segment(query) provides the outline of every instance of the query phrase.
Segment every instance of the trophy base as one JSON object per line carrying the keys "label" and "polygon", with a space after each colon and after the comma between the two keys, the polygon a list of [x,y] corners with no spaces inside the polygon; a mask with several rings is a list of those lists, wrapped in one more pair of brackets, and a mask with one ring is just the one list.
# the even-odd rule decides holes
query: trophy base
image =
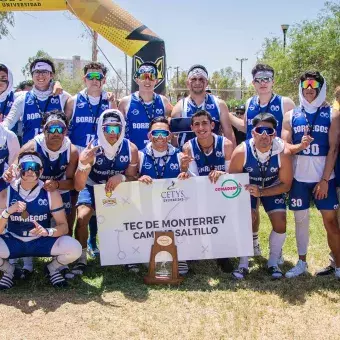
{"label": "trophy base", "polygon": [[145,276],[144,279],[143,278],[145,284],[152,285],[157,285],[161,284],[168,285],[168,284],[173,285],[178,285],[185,279],[180,277],[178,278],[161,278]]}

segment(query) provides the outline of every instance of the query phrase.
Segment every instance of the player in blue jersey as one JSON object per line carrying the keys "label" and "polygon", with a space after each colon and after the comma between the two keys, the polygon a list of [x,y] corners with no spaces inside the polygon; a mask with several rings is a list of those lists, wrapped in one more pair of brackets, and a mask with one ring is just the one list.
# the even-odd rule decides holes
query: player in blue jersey
{"label": "player in blue jersey", "polygon": [[[284,114],[295,107],[294,103],[290,98],[281,96],[273,92],[274,80],[275,73],[273,68],[271,66],[264,64],[258,64],[252,69],[253,85],[257,94],[246,101],[246,110],[243,119],[230,115],[230,120],[235,128],[246,133],[246,138],[248,139],[252,137],[252,121],[255,116],[261,112],[264,112],[273,114],[278,123],[276,128],[277,136],[281,137],[282,123]],[[258,227],[254,226],[253,241],[254,239],[254,254],[257,256],[262,254],[258,240]],[[260,220],[259,215],[257,218],[258,224]]]}
{"label": "player in blue jersey", "polygon": [[[73,179],[76,169],[78,161],[78,152],[76,148],[70,141],[66,135],[68,123],[65,114],[60,111],[53,111],[45,114],[42,122],[43,132],[27,143],[21,148],[20,153],[31,151],[35,151],[39,153],[43,162],[43,171],[40,178],[44,183],[44,189],[50,192],[58,190],[61,195],[68,221],[69,231],[69,235],[73,236],[73,222],[70,218],[71,205],[70,192],[74,187]],[[33,263],[32,258],[24,258],[23,274],[26,276],[33,272]],[[6,181],[11,182],[15,174],[10,167],[3,175]],[[17,164],[17,160],[13,163]]]}
{"label": "player in blue jersey", "polygon": [[158,81],[157,77],[158,73],[157,66],[151,62],[143,62],[136,71],[135,78],[138,85],[138,91],[121,99],[118,108],[124,115],[126,122],[126,138],[136,145],[139,150],[142,150],[149,141],[148,134],[149,123],[155,118],[161,116],[170,116],[172,106],[169,101],[165,96],[155,93],[154,91]]}
{"label": "player in blue jersey", "polygon": [[[102,63],[94,62],[90,62],[84,66],[83,72],[84,72],[83,80],[85,85],[84,89],[74,96],[69,98],[66,104],[65,111],[67,118],[70,122],[69,131],[69,137],[71,141],[77,148],[79,153],[90,143],[97,137],[97,126],[98,120],[102,112],[110,108],[116,108],[116,104],[112,95],[103,90],[103,87],[106,83],[107,68]],[[97,235],[97,224],[94,216],[90,221],[90,234],[88,242],[88,248],[89,252],[92,257],[98,256],[99,252],[96,239]],[[72,212],[69,218],[75,220],[76,204],[78,195],[74,190],[72,193]]]}
{"label": "player in blue jersey", "polygon": [[97,131],[98,138],[88,145],[80,154],[78,166],[75,176],[75,189],[80,191],[77,204],[77,219],[75,235],[82,245],[83,252],[78,262],[72,270],[73,273],[81,275],[86,268],[87,263],[86,254],[88,232],[87,227],[89,221],[95,210],[94,190],[93,187],[96,184],[106,184],[106,191],[113,191],[117,185],[127,180],[136,180],[138,160],[138,151],[135,145],[124,137],[125,131],[125,120],[123,114],[119,111],[114,109],[110,109],[103,112],[100,117],[98,122]]}
{"label": "player in blue jersey", "polygon": [[[4,117],[6,117],[8,114],[11,108],[15,98],[14,96],[13,87],[13,77],[12,73],[8,68],[8,67],[3,64],[0,64],[0,121],[3,121]],[[14,129],[14,132],[18,131]]]}
{"label": "player in blue jersey", "polygon": [[[224,137],[213,133],[214,126],[215,124],[209,112],[203,110],[195,112],[191,119],[191,128],[196,136],[185,144],[183,148],[184,157],[182,157],[182,171],[187,171],[194,176],[208,176],[212,183],[216,183],[219,177],[227,172],[233,149],[233,145],[231,141]],[[232,271],[232,265],[229,259],[218,259],[217,262],[221,267],[223,271],[228,272]]]}
{"label": "player in blue jersey", "polygon": [[[65,280],[59,271],[60,267],[73,262],[78,259],[81,254],[81,246],[76,240],[67,235],[68,231],[66,216],[61,197],[58,191],[49,192],[43,188],[45,184],[39,180],[43,170],[43,164],[38,152],[26,152],[19,155],[20,179],[13,181],[8,189],[7,209],[2,212],[0,220],[0,233],[3,233],[7,224],[7,232],[0,236],[0,270],[4,273],[0,281],[0,290],[11,288],[14,284],[14,279],[20,276],[20,271],[13,265],[9,263],[8,259],[30,256],[39,257],[55,257],[45,268],[45,273],[54,287],[63,287],[67,285]],[[52,216],[55,221],[55,227],[51,228],[49,223]]]}
{"label": "player in blue jersey", "polygon": [[34,84],[34,86],[32,90],[20,96],[15,100],[9,113],[5,119],[3,125],[9,129],[12,129],[19,120],[22,119],[23,129],[23,145],[41,132],[41,123],[43,115],[48,111],[55,110],[63,110],[67,99],[70,95],[64,91],[59,95],[53,95],[54,89],[54,84],[53,79],[55,72],[55,65],[48,59],[40,58],[33,61],[30,66],[30,70]]}
{"label": "player in blue jersey", "polygon": [[[170,144],[171,136],[168,120],[164,117],[157,117],[150,122],[148,136],[150,141],[142,151],[139,151],[139,172],[140,176],[139,181],[146,184],[152,184],[153,179],[174,178],[185,179],[189,178],[189,174],[186,172],[181,172],[181,155],[180,150],[174,147]],[[185,261],[181,261],[178,263],[179,275],[186,275],[188,271],[188,266]],[[138,266],[133,264],[127,266],[129,270],[137,272],[138,270]]]}
{"label": "player in blue jersey", "polygon": [[306,258],[309,239],[309,212],[310,202],[313,198],[316,207],[321,213],[327,234],[328,244],[333,254],[335,262],[335,276],[340,280],[340,233],[337,218],[338,201],[336,191],[334,167],[338,153],[339,135],[339,114],[335,112],[331,113],[330,107],[326,102],[326,82],[324,78],[319,72],[307,71],[300,77],[299,92],[300,105],[293,110],[286,113],[284,120],[282,137],[287,143],[294,157],[294,179],[290,195],[290,209],[294,211],[297,245],[299,259],[296,266],[286,273],[287,277],[292,278],[306,273],[308,269]]}
{"label": "player in blue jersey", "polygon": [[[292,162],[289,150],[285,148],[284,143],[281,139],[276,137],[277,120],[272,114],[266,113],[260,113],[252,121],[253,129],[252,133],[253,138],[247,140],[237,147],[232,156],[229,169],[229,173],[249,173],[250,183],[246,188],[249,192],[251,196],[252,222],[253,226],[257,226],[256,220],[258,215],[259,205],[258,199],[260,199],[265,210],[268,215],[272,225],[272,230],[269,239],[269,243],[270,253],[267,265],[269,274],[275,279],[279,279],[284,276],[278,265],[282,248],[286,237],[286,205],[283,193],[289,192],[293,178]],[[232,274],[234,279],[243,279],[249,271],[248,257],[241,257],[238,268]]]}
{"label": "player in blue jersey", "polygon": [[[171,114],[171,118],[181,118],[192,117],[197,111],[206,110],[211,116],[214,121],[221,126],[221,131],[225,137],[231,141],[236,146],[235,138],[230,121],[228,108],[224,101],[219,99],[215,96],[205,92],[208,84],[208,73],[205,67],[201,65],[194,65],[188,70],[187,82],[187,86],[189,90],[189,95],[178,102],[174,107]],[[181,149],[187,141],[195,137],[194,133],[187,133],[181,134],[178,135],[178,145]]]}

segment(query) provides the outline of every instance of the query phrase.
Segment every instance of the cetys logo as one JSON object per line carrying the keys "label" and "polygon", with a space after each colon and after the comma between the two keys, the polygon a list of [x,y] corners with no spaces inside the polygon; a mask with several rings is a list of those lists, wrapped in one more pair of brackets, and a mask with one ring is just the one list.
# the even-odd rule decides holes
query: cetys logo
{"label": "cetys logo", "polygon": [[231,199],[235,198],[240,194],[242,189],[242,185],[234,180],[232,179],[227,179],[222,183],[221,187],[215,188],[215,191],[217,191],[221,192],[224,197]]}

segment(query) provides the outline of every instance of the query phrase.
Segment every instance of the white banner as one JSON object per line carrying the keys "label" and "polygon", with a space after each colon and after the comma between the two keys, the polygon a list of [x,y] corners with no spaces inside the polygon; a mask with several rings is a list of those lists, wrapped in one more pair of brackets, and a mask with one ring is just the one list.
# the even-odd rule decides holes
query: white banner
{"label": "white banner", "polygon": [[113,265],[149,262],[151,247],[154,242],[154,231],[174,231],[179,260],[193,260],[232,257],[249,256],[253,255],[250,198],[249,193],[244,189],[244,185],[249,183],[248,174],[222,175],[216,184],[212,184],[207,177],[196,177],[185,180],[170,179],[154,180],[152,185],[147,185],[139,182],[121,183],[114,192],[105,193],[105,185],[98,185],[94,186],[100,246],[100,257],[102,265]]}

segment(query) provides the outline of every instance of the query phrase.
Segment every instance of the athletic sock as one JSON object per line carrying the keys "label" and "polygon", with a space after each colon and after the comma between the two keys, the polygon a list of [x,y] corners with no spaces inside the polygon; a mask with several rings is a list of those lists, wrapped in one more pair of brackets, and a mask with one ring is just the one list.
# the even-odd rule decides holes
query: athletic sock
{"label": "athletic sock", "polygon": [[309,241],[309,210],[307,209],[305,210],[294,211],[295,224],[296,232],[296,238],[298,253],[298,255],[306,255],[307,253]]}
{"label": "athletic sock", "polygon": [[270,254],[268,262],[268,267],[277,266],[278,259],[280,258],[281,253],[284,242],[286,237],[286,233],[276,233],[273,229],[272,231],[269,238],[269,240]]}
{"label": "athletic sock", "polygon": [[11,278],[13,278],[14,274],[15,266],[11,264],[10,264],[8,260],[5,260],[0,258],[0,271],[4,272],[5,273]]}
{"label": "athletic sock", "polygon": [[248,256],[244,256],[246,257],[240,257],[239,265],[238,268],[242,268],[240,267],[247,268],[248,270],[249,265],[249,261]]}
{"label": "athletic sock", "polygon": [[59,271],[60,267],[64,266],[60,263],[59,263],[57,259],[59,257],[55,257],[52,261],[52,262],[47,265],[47,267],[51,275],[52,275],[56,272]]}
{"label": "athletic sock", "polygon": [[258,232],[253,232],[253,247],[255,247],[259,245]]}
{"label": "athletic sock", "polygon": [[85,249],[82,249],[82,253],[77,262],[80,263],[87,264],[87,248],[83,248]]}
{"label": "athletic sock", "polygon": [[31,272],[33,272],[33,257],[26,257],[24,258],[23,259],[23,269],[25,269]]}

